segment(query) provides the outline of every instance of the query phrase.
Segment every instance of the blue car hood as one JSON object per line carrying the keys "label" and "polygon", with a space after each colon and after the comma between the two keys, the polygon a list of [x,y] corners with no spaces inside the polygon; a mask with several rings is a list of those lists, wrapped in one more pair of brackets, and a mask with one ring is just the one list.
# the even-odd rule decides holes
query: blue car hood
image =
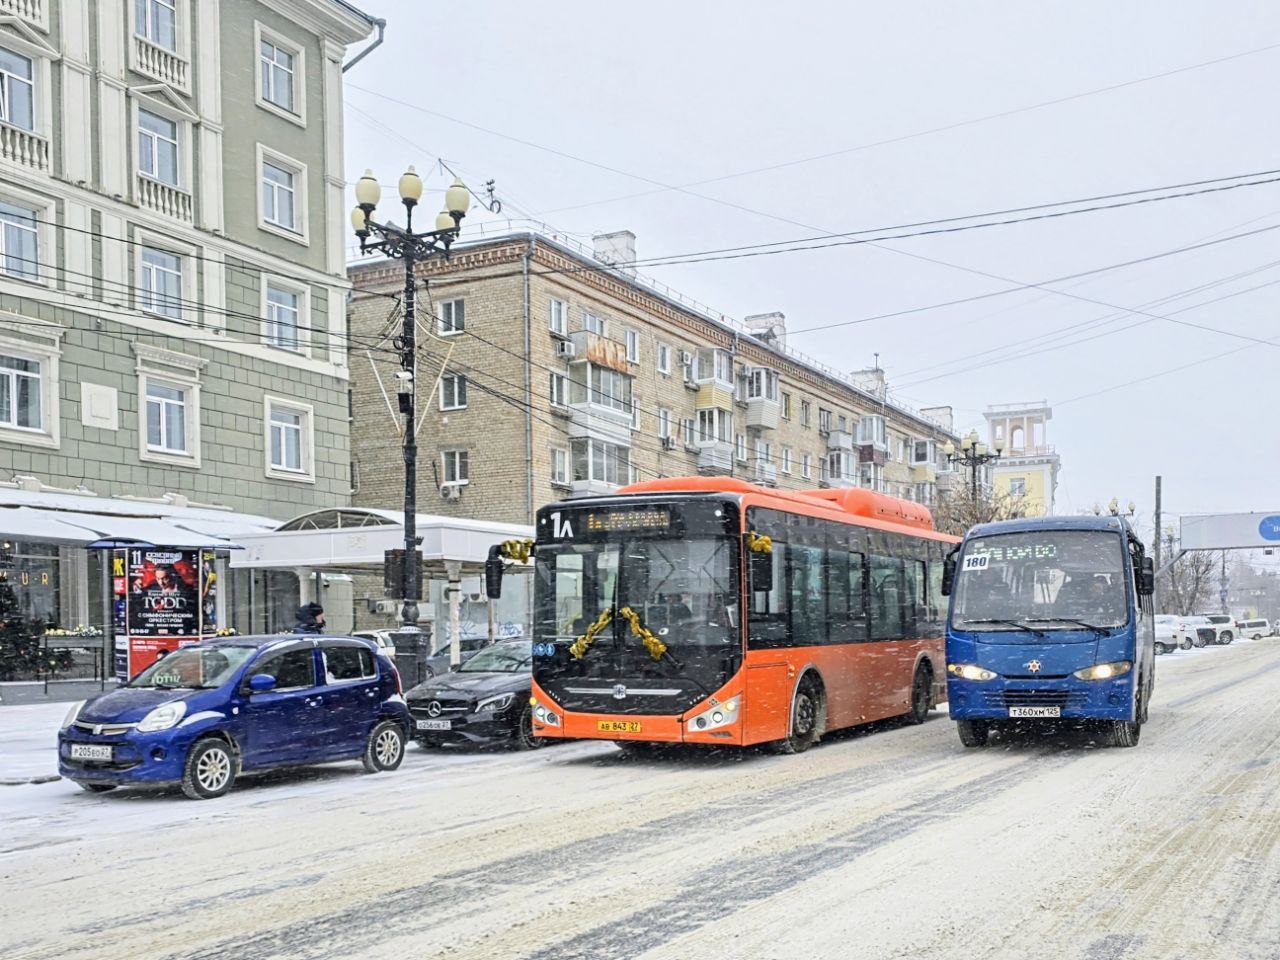
{"label": "blue car hood", "polygon": [[155,708],[170,701],[185,700],[205,691],[179,690],[168,690],[142,687],[136,688],[124,687],[98,696],[88,701],[78,714],[78,719],[91,722],[134,723],[139,721]]}

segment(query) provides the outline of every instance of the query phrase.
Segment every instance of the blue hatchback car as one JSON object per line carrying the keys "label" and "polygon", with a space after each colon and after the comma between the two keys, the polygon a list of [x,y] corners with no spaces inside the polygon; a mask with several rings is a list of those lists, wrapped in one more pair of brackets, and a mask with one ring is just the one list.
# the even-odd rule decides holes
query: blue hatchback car
{"label": "blue hatchback car", "polygon": [[368,641],[338,636],[280,635],[209,640],[173,651],[119,688],[72,706],[58,734],[59,772],[91,792],[103,792],[122,785],[178,784],[191,799],[209,799],[227,793],[238,773],[359,758],[370,773],[399,767],[411,722],[395,666]]}

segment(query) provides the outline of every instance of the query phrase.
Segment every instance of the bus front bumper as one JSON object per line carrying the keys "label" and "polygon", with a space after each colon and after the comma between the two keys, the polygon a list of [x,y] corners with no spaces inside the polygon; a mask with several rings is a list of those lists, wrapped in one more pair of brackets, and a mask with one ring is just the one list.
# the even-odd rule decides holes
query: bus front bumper
{"label": "bus front bumper", "polygon": [[1084,681],[1072,677],[1048,681],[1012,680],[999,677],[986,681],[973,681],[947,677],[949,715],[954,720],[1098,719],[1119,720],[1134,720],[1134,687],[1135,673],[1131,672],[1121,677],[1102,681]]}

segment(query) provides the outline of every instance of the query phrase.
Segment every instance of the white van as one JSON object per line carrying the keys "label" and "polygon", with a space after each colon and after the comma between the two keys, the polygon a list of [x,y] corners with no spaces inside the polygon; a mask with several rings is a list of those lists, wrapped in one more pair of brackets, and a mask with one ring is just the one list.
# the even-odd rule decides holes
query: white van
{"label": "white van", "polygon": [[1238,635],[1242,638],[1257,640],[1272,634],[1272,627],[1269,621],[1264,619],[1237,620]]}

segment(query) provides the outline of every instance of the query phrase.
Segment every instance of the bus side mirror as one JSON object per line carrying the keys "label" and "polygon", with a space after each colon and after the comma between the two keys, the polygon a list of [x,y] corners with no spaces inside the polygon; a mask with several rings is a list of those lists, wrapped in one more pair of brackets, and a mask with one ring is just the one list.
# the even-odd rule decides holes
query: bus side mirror
{"label": "bus side mirror", "polygon": [[749,573],[752,592],[770,592],[773,587],[773,562],[772,553],[758,552],[752,552],[749,556]]}
{"label": "bus side mirror", "polygon": [[504,572],[504,561],[501,555],[501,545],[492,545],[489,550],[488,556],[485,562],[485,584],[486,596],[491,600],[500,599]]}
{"label": "bus side mirror", "polygon": [[1148,557],[1144,557],[1141,562],[1141,567],[1139,575],[1138,591],[1140,595],[1149,596],[1154,593],[1155,585],[1155,577],[1154,562],[1152,558]]}
{"label": "bus side mirror", "polygon": [[953,557],[949,556],[943,560],[943,568],[941,586],[941,594],[948,597],[951,593],[953,588],[956,571],[956,562]]}

